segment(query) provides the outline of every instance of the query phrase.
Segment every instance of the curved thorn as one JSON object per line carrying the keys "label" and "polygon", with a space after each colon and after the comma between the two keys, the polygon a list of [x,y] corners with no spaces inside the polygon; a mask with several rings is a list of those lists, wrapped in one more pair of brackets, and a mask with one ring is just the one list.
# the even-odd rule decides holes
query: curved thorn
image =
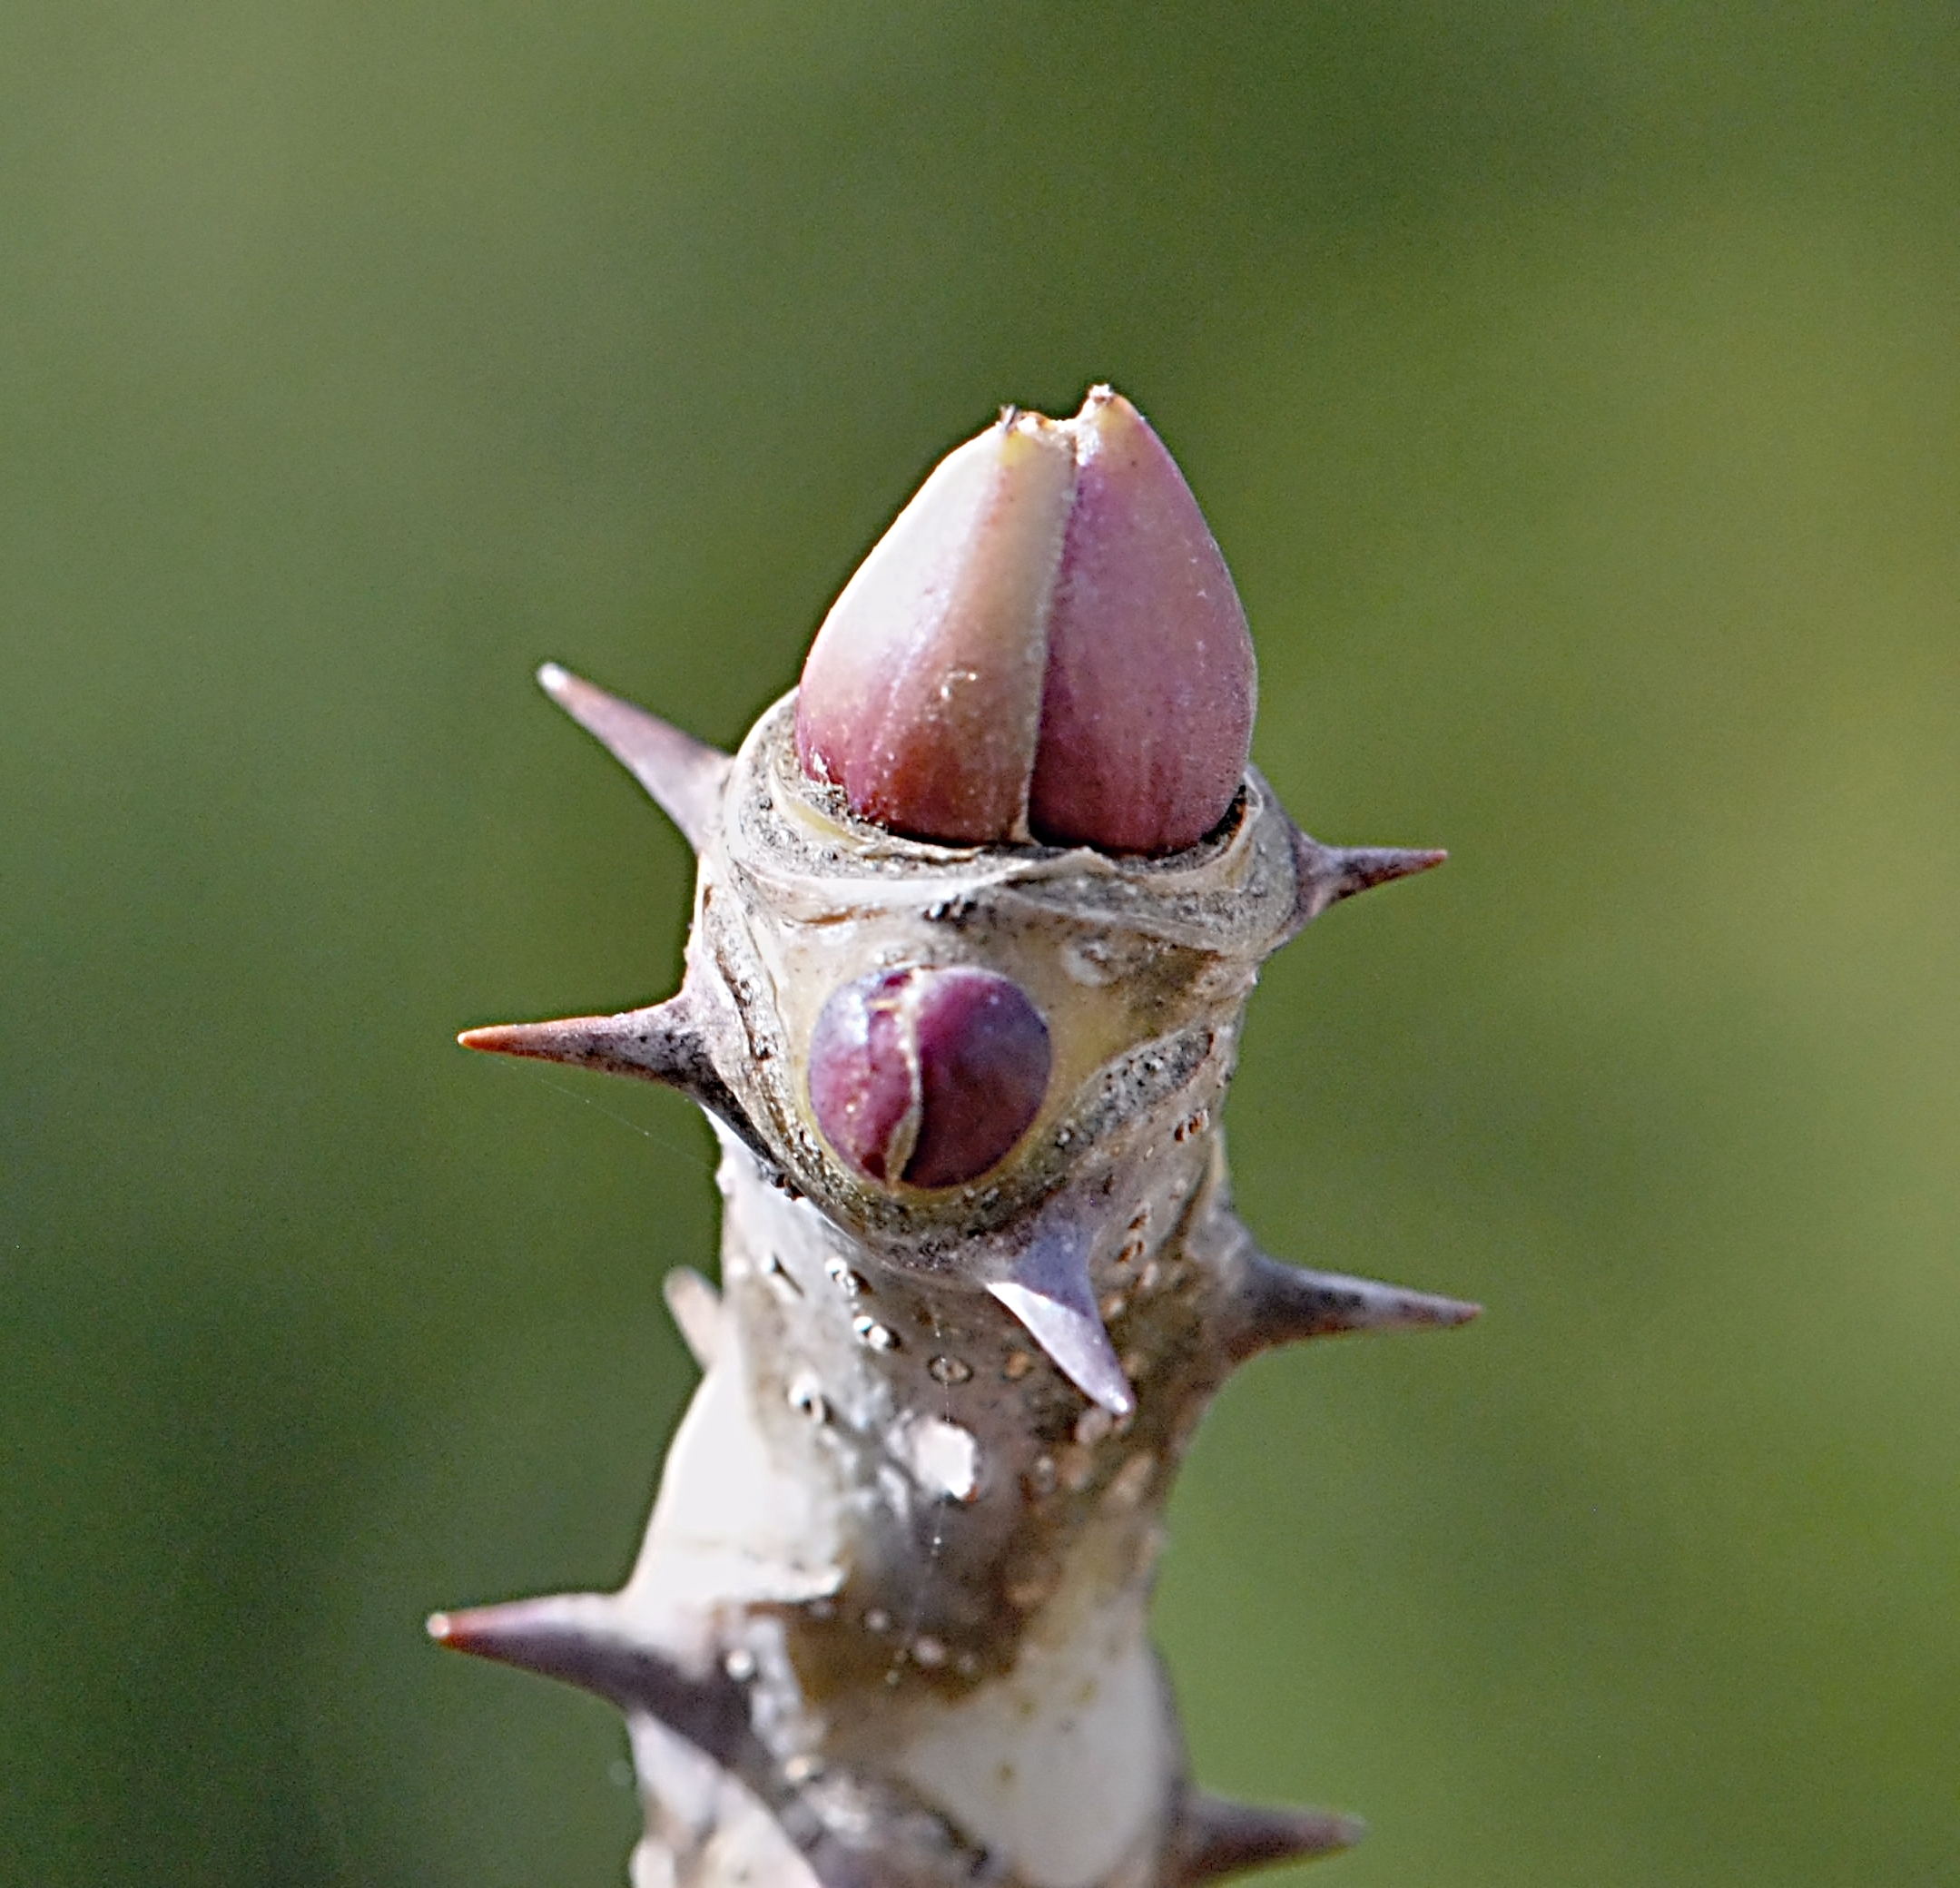
{"label": "curved thorn", "polygon": [[718,819],[724,791],[733,759],[635,705],[613,695],[552,662],[540,666],[536,678],[546,693],[627,768],[698,853],[710,840]]}
{"label": "curved thorn", "polygon": [[1342,1274],[1323,1273],[1285,1264],[1249,1248],[1231,1294],[1232,1326],[1226,1335],[1226,1350],[1236,1362],[1285,1343],[1350,1332],[1447,1328],[1463,1324],[1481,1314],[1481,1305]]}
{"label": "curved thorn", "polygon": [[1192,1888],[1224,1875],[1287,1862],[1313,1859],[1350,1848],[1366,1834],[1366,1825],[1358,1819],[1328,1813],[1252,1805],[1194,1791],[1187,1793],[1177,1812],[1161,1879],[1167,1888]]}
{"label": "curved thorn", "polygon": [[488,1026],[461,1032],[458,1043],[469,1049],[556,1062],[660,1083],[680,1090],[725,1123],[772,1173],[778,1165],[742,1106],[715,1067],[698,1021],[692,993],[686,988],[662,1003],[616,1014],[585,1016],[536,1023]]}
{"label": "curved thorn", "polygon": [[1093,1295],[1088,1268],[1087,1242],[1071,1224],[1065,1222],[1042,1227],[1032,1243],[1010,1259],[1004,1276],[989,1283],[986,1290],[1020,1323],[1056,1367],[1089,1399],[1118,1417],[1128,1416],[1136,1407],[1135,1395],[1104,1326]]}
{"label": "curved thorn", "polygon": [[704,1372],[713,1365],[719,1348],[723,1313],[720,1294],[702,1274],[689,1266],[676,1266],[666,1273],[663,1280],[663,1294],[667,1309],[696,1364]]}
{"label": "curved thorn", "polygon": [[431,1616],[426,1624],[429,1636],[446,1647],[549,1677],[595,1693],[624,1709],[645,1711],[736,1774],[753,1771],[755,1755],[744,1688],[716,1669],[707,1678],[694,1677],[666,1654],[633,1637],[614,1596],[569,1593]]}
{"label": "curved thorn", "polygon": [[1294,919],[1286,936],[1293,936],[1335,902],[1373,887],[1433,869],[1448,858],[1446,851],[1325,846],[1295,827],[1292,838],[1297,888]]}

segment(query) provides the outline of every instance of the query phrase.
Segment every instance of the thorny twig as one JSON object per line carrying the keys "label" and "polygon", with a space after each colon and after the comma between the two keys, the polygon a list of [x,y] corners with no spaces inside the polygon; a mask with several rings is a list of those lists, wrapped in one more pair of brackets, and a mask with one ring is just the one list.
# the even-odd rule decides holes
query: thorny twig
{"label": "thorny twig", "polygon": [[1145,1618],[1167,1489],[1203,1410],[1232,1367],[1267,1347],[1328,1332],[1461,1323],[1475,1306],[1279,1264],[1260,1254],[1231,1207],[1218,1116],[1257,965],[1337,899],[1438,862],[1441,853],[1325,847],[1296,829],[1246,758],[1254,695],[1250,645],[1231,582],[1176,467],[1128,402],[1098,388],[1072,422],[1010,411],[938,469],[837,602],[794,696],[769,710],[733,759],[552,665],[544,687],[630,768],[699,852],[698,893],[682,990],[624,1015],[470,1031],[466,1044],[667,1082],[706,1109],[722,1142],[722,1293],[682,1271],[668,1299],[704,1375],[674,1441],[642,1555],[625,1588],[436,1616],[442,1642],[586,1686],[626,1714],[648,1824],[631,1865],[635,1888],[921,1888],[982,1881],[1010,1888],[1170,1888],[1348,1845],[1361,1828],[1343,1816],[1232,1804],[1195,1789]]}

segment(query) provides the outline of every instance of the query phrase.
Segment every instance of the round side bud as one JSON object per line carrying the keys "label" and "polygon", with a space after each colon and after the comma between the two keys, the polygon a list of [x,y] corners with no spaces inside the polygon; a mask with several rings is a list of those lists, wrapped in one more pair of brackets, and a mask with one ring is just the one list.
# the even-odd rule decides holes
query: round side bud
{"label": "round side bud", "polygon": [[1048,1030],[1039,1013],[1018,985],[996,973],[967,967],[919,967],[873,973],[835,989],[820,1012],[809,1049],[809,1096],[818,1126],[837,1155],[858,1174],[887,1186],[946,1187],[976,1179],[1001,1162],[1029,1129],[1046,1096],[1051,1061]]}

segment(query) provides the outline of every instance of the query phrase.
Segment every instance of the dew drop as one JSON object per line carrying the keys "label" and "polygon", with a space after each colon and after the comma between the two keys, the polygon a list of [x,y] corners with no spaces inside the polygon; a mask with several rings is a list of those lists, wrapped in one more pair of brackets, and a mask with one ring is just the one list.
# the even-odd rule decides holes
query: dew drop
{"label": "dew drop", "polygon": [[746,1647],[738,1647],[730,1650],[724,1657],[724,1668],[729,1677],[738,1683],[744,1683],[753,1677],[757,1667],[754,1654]]}
{"label": "dew drop", "polygon": [[973,1375],[971,1366],[960,1358],[943,1354],[931,1357],[927,1366],[929,1373],[933,1379],[943,1385],[950,1386],[967,1382]]}
{"label": "dew drop", "polygon": [[825,1262],[824,1270],[831,1282],[845,1297],[853,1299],[864,1294],[868,1288],[865,1280],[841,1257],[833,1255]]}
{"label": "dew drop", "polygon": [[854,1335],[870,1349],[880,1352],[891,1352],[899,1347],[899,1337],[891,1328],[868,1316],[862,1314],[852,1320],[852,1328]]}
{"label": "dew drop", "polygon": [[829,1404],[814,1377],[806,1372],[794,1379],[788,1389],[787,1399],[792,1407],[813,1425],[820,1426],[830,1421],[831,1411]]}
{"label": "dew drop", "polygon": [[932,1669],[944,1665],[947,1656],[947,1649],[941,1641],[929,1635],[921,1635],[913,1641],[911,1649],[911,1656],[922,1668]]}
{"label": "dew drop", "polygon": [[1092,1405],[1081,1414],[1075,1426],[1074,1433],[1077,1442],[1086,1448],[1092,1448],[1110,1434],[1114,1427],[1115,1420],[1110,1411],[1099,1405]]}
{"label": "dew drop", "polygon": [[863,1617],[863,1624],[866,1629],[874,1634],[884,1634],[890,1630],[892,1623],[891,1615],[882,1608],[874,1608],[866,1611]]}

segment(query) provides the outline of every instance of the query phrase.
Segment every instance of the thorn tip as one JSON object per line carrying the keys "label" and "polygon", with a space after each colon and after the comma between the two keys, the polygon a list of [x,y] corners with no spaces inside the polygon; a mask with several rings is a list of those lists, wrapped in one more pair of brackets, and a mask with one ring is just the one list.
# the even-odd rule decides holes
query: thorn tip
{"label": "thorn tip", "polygon": [[625,765],[698,853],[710,839],[720,818],[720,802],[732,763],[730,757],[622,698],[615,696],[551,661],[537,669],[537,681],[545,693]]}
{"label": "thorn tip", "polygon": [[776,1162],[743,1106],[716,1067],[699,1021],[693,992],[687,987],[662,1003],[609,1015],[590,1015],[536,1023],[485,1026],[462,1032],[458,1042],[470,1049],[562,1063],[659,1083],[679,1090],[724,1123],[772,1169]]}
{"label": "thorn tip", "polygon": [[1228,1343],[1233,1356],[1239,1361],[1286,1343],[1344,1332],[1454,1328],[1475,1319],[1482,1309],[1475,1303],[1343,1274],[1318,1272],[1276,1261],[1250,1247],[1235,1295],[1236,1327]]}
{"label": "thorn tip", "polygon": [[1177,1888],[1192,1888],[1222,1876],[1280,1863],[1312,1860],[1349,1849],[1364,1837],[1368,1828],[1360,1819],[1326,1812],[1277,1808],[1239,1803],[1192,1790],[1181,1804],[1175,1822],[1164,1879]]}
{"label": "thorn tip", "polygon": [[1409,849],[1387,847],[1328,847],[1295,827],[1292,840],[1297,885],[1294,921],[1286,936],[1291,937],[1335,903],[1369,889],[1432,870],[1447,860],[1448,851],[1441,849]]}

